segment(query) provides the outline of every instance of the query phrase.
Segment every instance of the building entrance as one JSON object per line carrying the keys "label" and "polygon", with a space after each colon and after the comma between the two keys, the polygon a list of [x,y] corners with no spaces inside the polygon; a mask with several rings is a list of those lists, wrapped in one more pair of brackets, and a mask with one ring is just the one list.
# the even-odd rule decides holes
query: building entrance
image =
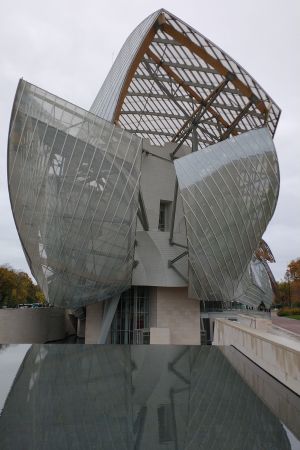
{"label": "building entrance", "polygon": [[111,344],[150,344],[149,313],[149,288],[142,286],[134,286],[122,294],[111,327]]}

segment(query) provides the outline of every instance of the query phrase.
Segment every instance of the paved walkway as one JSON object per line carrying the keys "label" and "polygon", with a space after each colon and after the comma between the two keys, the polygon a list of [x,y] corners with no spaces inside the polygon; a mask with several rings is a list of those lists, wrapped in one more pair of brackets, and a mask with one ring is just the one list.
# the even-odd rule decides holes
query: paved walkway
{"label": "paved walkway", "polygon": [[283,328],[287,329],[287,330],[300,335],[300,320],[292,319],[284,317],[280,317],[274,314],[272,314],[272,323],[277,326]]}

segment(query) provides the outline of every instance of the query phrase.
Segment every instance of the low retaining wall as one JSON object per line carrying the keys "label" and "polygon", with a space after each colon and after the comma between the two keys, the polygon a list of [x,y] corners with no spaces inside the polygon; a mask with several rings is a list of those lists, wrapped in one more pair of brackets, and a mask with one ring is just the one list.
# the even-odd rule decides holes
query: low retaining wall
{"label": "low retaining wall", "polygon": [[273,412],[275,416],[279,418],[297,438],[300,442],[300,429],[299,425],[300,411],[300,398],[284,385],[280,383],[273,377],[271,377],[257,365],[253,363],[250,359],[243,356],[240,352],[229,346],[222,346],[220,350],[243,379],[257,395],[268,407]]}
{"label": "low retaining wall", "polygon": [[24,308],[20,309],[0,309],[0,344],[17,343],[44,343],[48,341],[52,341],[62,339],[66,336],[66,327],[65,310],[56,308]]}
{"label": "low retaining wall", "polygon": [[261,330],[250,328],[239,323],[223,319],[216,319],[215,324],[213,345],[232,345],[270,374],[299,395],[300,395],[300,343],[284,337],[271,334]]}
{"label": "low retaining wall", "polygon": [[269,331],[272,327],[272,322],[270,317],[268,318],[264,318],[253,315],[250,315],[238,314],[237,317],[239,323],[248,327],[265,331]]}

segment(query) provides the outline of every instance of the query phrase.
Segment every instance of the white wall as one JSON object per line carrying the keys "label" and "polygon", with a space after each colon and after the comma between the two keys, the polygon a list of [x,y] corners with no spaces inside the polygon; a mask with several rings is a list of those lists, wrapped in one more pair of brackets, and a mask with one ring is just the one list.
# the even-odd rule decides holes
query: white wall
{"label": "white wall", "polygon": [[[174,165],[170,159],[169,161],[150,155],[152,154],[144,155],[143,156],[141,170],[141,189],[148,217],[149,225],[149,229],[152,231],[158,229],[160,200],[169,201],[173,201],[176,176]],[[182,201],[179,194],[176,208],[175,227],[174,231],[186,235],[186,230],[183,212]],[[144,141],[143,145],[143,149],[152,153],[154,153],[165,158],[170,158],[169,155],[172,150],[176,147],[176,144],[167,144],[163,147],[153,146]],[[186,153],[188,151],[186,147]]]}
{"label": "white wall", "polygon": [[232,345],[270,374],[299,395],[300,395],[300,343],[287,337],[278,336],[262,330],[251,328],[240,323],[234,322],[224,319],[215,319],[214,340],[213,345]]}
{"label": "white wall", "polygon": [[[139,262],[133,271],[132,285],[148,286],[186,286],[188,273],[188,260],[186,255],[173,265],[179,270],[183,277],[179,275],[176,271],[168,267],[168,261],[173,259],[183,252],[185,249],[177,246],[170,246],[169,241],[170,235],[170,231],[163,232],[158,230],[160,201],[166,201],[173,202],[174,196],[174,189],[176,177],[174,165],[170,158],[170,153],[176,145],[167,143],[164,147],[152,146],[144,140],[143,150],[149,151],[149,154],[143,154],[141,173],[141,190],[143,197],[149,224],[149,231],[143,231],[141,225],[138,220],[136,238],[137,244],[135,251],[135,260]],[[174,230],[174,241],[182,245],[187,245],[185,219],[184,220],[182,200],[179,193],[177,201]],[[165,159],[155,157],[150,153],[154,153]],[[190,152],[190,149],[185,148],[181,152]],[[171,216],[172,206],[171,204],[169,216]]]}
{"label": "white wall", "polygon": [[0,343],[44,343],[48,341],[52,341],[62,339],[66,336],[66,327],[65,310],[56,308],[25,308],[23,309],[0,309]]}
{"label": "white wall", "polygon": [[[196,345],[200,345],[200,302],[197,300],[188,298],[188,288],[157,288],[157,296],[156,300],[157,310],[157,328],[169,329],[170,340],[169,344]],[[156,344],[161,342],[157,342],[158,337],[156,335]]]}
{"label": "white wall", "polygon": [[138,286],[154,286],[179,287],[187,286],[188,269],[187,260],[186,255],[173,265],[182,275],[181,277],[176,270],[168,266],[168,261],[173,259],[184,252],[184,249],[177,246],[169,246],[169,232],[153,231],[138,231],[136,235],[137,245],[135,249],[135,260],[137,260],[138,264],[133,271],[132,284]]}
{"label": "white wall", "polygon": [[97,344],[99,340],[102,322],[103,314],[104,302],[99,302],[99,303],[87,305],[86,308],[85,332],[85,344]]}

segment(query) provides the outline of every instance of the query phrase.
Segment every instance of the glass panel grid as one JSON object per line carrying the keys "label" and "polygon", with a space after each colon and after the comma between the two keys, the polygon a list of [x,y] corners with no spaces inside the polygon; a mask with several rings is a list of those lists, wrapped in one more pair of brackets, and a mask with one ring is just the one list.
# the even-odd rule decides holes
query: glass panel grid
{"label": "glass panel grid", "polygon": [[272,293],[265,268],[253,255],[272,216],[277,202],[279,186],[279,177],[278,164],[274,145],[268,129],[257,129],[175,160],[175,167],[179,183],[186,221],[189,252],[189,276],[190,292],[195,291],[198,298],[207,301],[237,301],[257,307],[262,300],[267,307],[272,301]]}
{"label": "glass panel grid", "polygon": [[21,80],[17,91],[9,140],[8,163],[9,187],[13,212],[20,237],[32,272],[42,288],[48,301],[56,306],[75,307],[94,302],[119,294],[130,286],[132,272],[141,157],[141,139],[107,122],[100,118]]}

